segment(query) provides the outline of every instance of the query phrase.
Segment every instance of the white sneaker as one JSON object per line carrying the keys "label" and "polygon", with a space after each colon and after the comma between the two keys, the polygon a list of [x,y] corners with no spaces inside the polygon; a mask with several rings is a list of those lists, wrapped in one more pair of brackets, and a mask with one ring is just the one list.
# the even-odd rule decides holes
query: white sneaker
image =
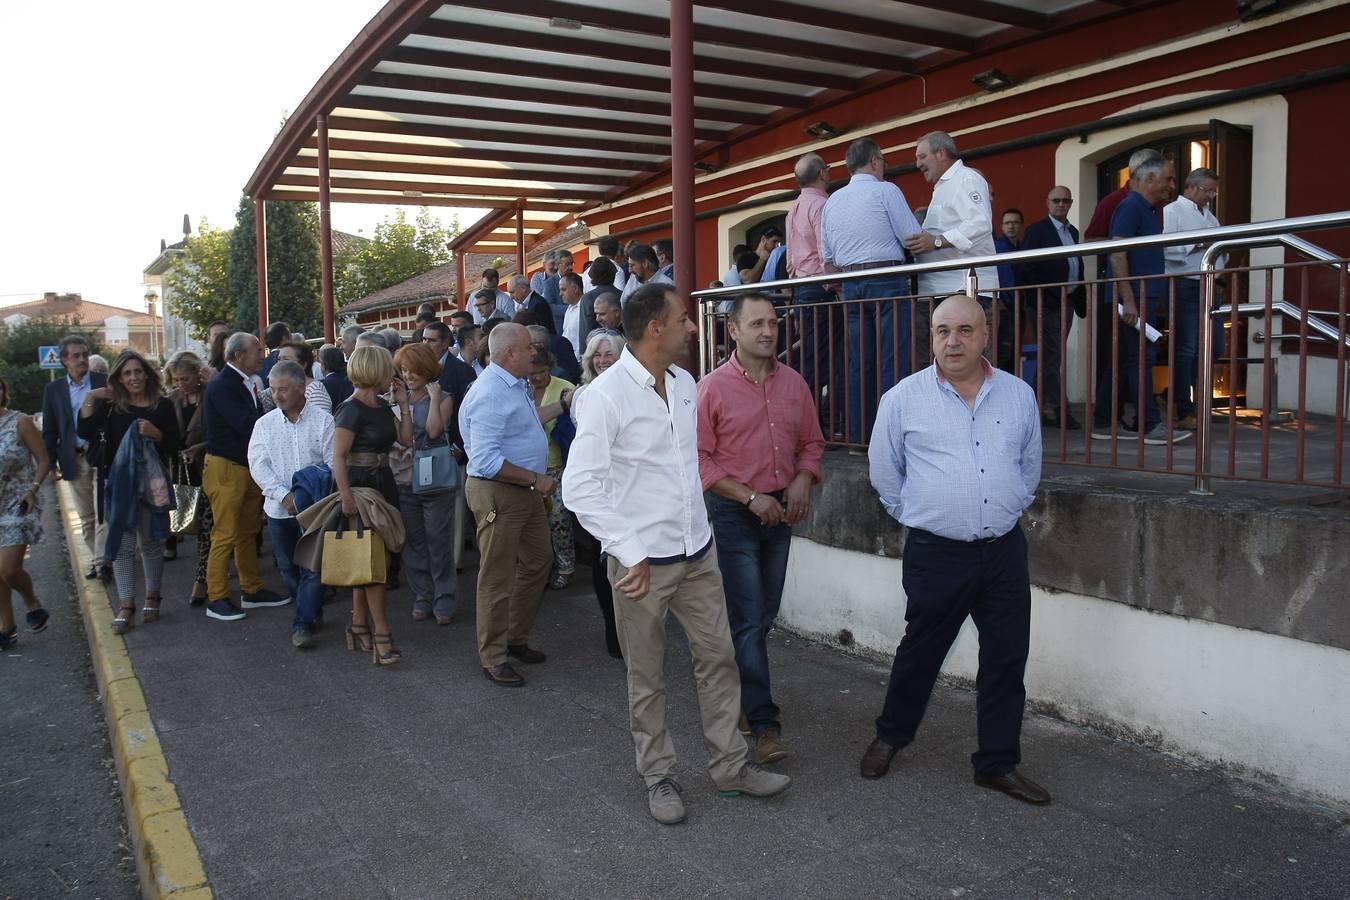
{"label": "white sneaker", "polygon": [[681,789],[674,779],[667,776],[648,788],[649,813],[659,824],[672,825],[682,822],[687,815],[680,795]]}
{"label": "white sneaker", "polygon": [[757,764],[747,762],[737,777],[727,783],[718,786],[722,797],[734,797],[743,793],[751,796],[762,797],[774,796],[786,790],[791,785],[791,778],[787,775],[766,771]]}

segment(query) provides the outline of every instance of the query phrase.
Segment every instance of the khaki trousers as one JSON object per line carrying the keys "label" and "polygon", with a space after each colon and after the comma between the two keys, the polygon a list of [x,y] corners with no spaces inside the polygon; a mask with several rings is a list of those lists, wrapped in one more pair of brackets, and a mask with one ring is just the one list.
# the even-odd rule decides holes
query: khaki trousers
{"label": "khaki trousers", "polygon": [[[673,613],[687,635],[692,656],[705,742],[712,753],[707,767],[714,783],[721,786],[738,776],[747,759],[747,746],[737,727],[741,701],[740,681],[733,647],[715,546],[699,560],[650,566],[650,591],[641,601],[634,602],[615,587],[614,596],[617,631],[626,662],[630,709],[630,729],[634,739],[637,769],[648,787],[671,775],[677,758],[666,724],[666,698],[663,667],[665,654],[667,613]],[[607,569],[611,585],[617,584],[629,571],[610,556]]]}
{"label": "khaki trousers", "polygon": [[526,645],[539,608],[553,561],[553,553],[543,495],[527,488],[476,478],[468,478],[464,495],[478,523],[477,536],[480,553],[480,565],[477,586],[477,630],[481,666],[490,667],[507,662],[507,646]]}
{"label": "khaki trousers", "polygon": [[107,531],[106,523],[97,523],[95,485],[97,473],[85,460],[83,456],[77,456],[77,468],[75,478],[68,482],[72,490],[83,536],[92,554],[92,561],[96,563],[104,560]]}
{"label": "khaki trousers", "polygon": [[214,521],[211,534],[211,547],[207,565],[207,595],[210,600],[229,599],[229,560],[233,557],[241,588],[248,595],[262,590],[263,584],[257,571],[256,541],[261,525],[262,495],[247,468],[222,457],[207,454],[203,470],[202,485],[212,510]]}

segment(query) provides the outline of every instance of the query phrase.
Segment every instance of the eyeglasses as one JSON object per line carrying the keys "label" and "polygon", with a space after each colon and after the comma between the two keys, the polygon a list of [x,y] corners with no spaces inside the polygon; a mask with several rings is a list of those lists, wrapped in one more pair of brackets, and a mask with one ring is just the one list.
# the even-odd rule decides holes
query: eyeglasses
{"label": "eyeglasses", "polygon": [[1049,202],[1053,204],[1072,204],[1073,201],[1072,198],[1049,198]]}

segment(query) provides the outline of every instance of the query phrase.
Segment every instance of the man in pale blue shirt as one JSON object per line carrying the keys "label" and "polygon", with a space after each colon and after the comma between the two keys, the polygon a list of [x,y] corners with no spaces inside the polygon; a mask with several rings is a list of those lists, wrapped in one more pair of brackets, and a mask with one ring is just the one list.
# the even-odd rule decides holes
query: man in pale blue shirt
{"label": "man in pale blue shirt", "polygon": [[1042,453],[1039,412],[1033,390],[1019,378],[993,368],[983,356],[990,340],[984,308],[973,298],[957,295],[945,299],[933,312],[931,335],[936,364],[903,380],[883,396],[869,455],[871,480],[889,514],[908,529],[904,550],[902,583],[906,597],[906,631],[896,653],[882,714],[876,721],[876,735],[859,765],[863,778],[882,778],[899,748],[913,741],[941,666],[966,617],[972,617],[979,632],[978,711],[978,750],[972,757],[975,783],[1037,805],[1051,801],[1047,791],[1017,772],[1025,695],[1023,675],[1028,654],[1031,604],[1026,539],[1018,524],[1039,483]]}
{"label": "man in pale blue shirt", "polygon": [[[820,232],[821,254],[825,262],[845,272],[902,264],[905,260],[904,239],[919,233],[920,227],[899,187],[884,180],[885,162],[877,143],[866,138],[856,141],[848,150],[844,161],[852,176],[849,183],[829,197],[822,212]],[[897,381],[897,375],[910,372],[911,291],[906,277],[893,276],[843,282],[844,301],[876,300],[903,297],[898,303],[850,303],[845,309],[846,338],[848,442],[862,443],[876,418],[878,373],[883,392]]]}
{"label": "man in pale blue shirt", "polygon": [[508,656],[525,663],[543,663],[545,654],[528,646],[528,639],[554,559],[544,498],[553,494],[553,479],[547,474],[548,440],[540,421],[526,376],[531,370],[535,352],[527,328],[510,322],[496,325],[488,336],[491,361],[471,386],[457,416],[468,460],[465,496],[477,522],[477,537],[481,555],[477,591],[477,631],[480,659],[485,677],[504,687],[519,687],[525,682],[507,660]]}

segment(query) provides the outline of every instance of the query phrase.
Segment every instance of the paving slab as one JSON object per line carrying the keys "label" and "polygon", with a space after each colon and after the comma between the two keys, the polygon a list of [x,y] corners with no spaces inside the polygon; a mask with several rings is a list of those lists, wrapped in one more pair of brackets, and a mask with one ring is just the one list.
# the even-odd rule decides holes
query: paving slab
{"label": "paving slab", "polygon": [[[1054,719],[1029,715],[1024,732],[1024,770],[1056,795],[1049,808],[1032,808],[972,785],[969,758],[975,740],[975,696],[957,686],[939,685],[920,734],[884,780],[863,782],[856,770],[885,690],[888,667],[779,631],[770,638],[773,671],[791,756],[777,768],[795,777],[791,791],[772,800],[720,799],[708,777],[687,641],[672,624],[667,657],[668,706],[689,820],[671,829],[652,822],[633,762],[623,667],[604,652],[602,624],[583,569],[568,590],[547,593],[531,643],[549,654],[548,663],[520,667],[528,686],[510,691],[489,684],[478,669],[473,626],[474,555],[467,554],[456,624],[412,623],[406,590],[391,593],[391,616],[404,663],[384,670],[343,646],[347,596],[329,606],[316,650],[298,653],[289,646],[290,609],[256,610],[240,623],[217,623],[186,605],[194,549],[188,540],[168,568],[164,619],[129,635],[127,644],[212,887],[219,897],[720,897],[768,890],[785,897],[909,896],[1343,897],[1350,878],[1350,818],[1334,810]],[[279,581],[267,562],[264,579]]]}

